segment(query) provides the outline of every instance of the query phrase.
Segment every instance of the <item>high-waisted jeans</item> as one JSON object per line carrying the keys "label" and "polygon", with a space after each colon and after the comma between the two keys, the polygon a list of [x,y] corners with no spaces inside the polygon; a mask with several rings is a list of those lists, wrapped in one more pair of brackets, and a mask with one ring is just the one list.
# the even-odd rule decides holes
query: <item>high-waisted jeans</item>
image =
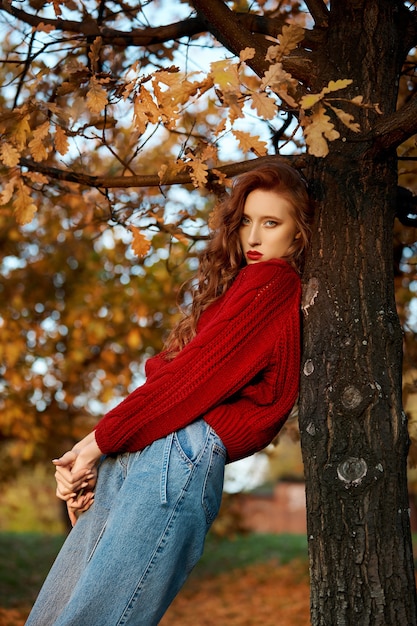
{"label": "high-waisted jeans", "polygon": [[179,431],[155,442],[140,452],[105,457],[99,468],[95,499],[91,508],[80,516],[62,548],[45,582],[25,626],[152,626],[158,623],[202,554],[206,534],[218,512],[221,503],[226,452],[223,443],[210,426],[202,419]]}

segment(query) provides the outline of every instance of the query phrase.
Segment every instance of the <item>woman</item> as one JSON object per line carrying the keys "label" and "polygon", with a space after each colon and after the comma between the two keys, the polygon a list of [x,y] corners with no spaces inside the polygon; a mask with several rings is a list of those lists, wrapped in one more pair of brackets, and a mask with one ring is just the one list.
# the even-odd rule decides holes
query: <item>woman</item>
{"label": "woman", "polygon": [[212,224],[213,234],[203,255],[194,285],[191,311],[170,334],[165,351],[146,362],[146,382],[100,420],[95,430],[56,462],[57,496],[66,500],[73,528],[50,573],[27,622],[27,626],[114,626],[118,625],[151,626],[158,623],[202,553],[206,534],[220,507],[225,463],[248,456],[268,445],[284,423],[298,394],[300,347],[300,273],[310,231],[311,210],[305,184],[297,172],[284,163],[257,168],[238,177],[229,197],[217,210]]}

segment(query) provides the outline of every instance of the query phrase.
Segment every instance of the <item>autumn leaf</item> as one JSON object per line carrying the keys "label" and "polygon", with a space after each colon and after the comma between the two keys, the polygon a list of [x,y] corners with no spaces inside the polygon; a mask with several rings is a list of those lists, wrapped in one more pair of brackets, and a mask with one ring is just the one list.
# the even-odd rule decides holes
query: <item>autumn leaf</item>
{"label": "autumn leaf", "polygon": [[140,229],[134,226],[129,226],[129,230],[132,232],[133,238],[131,246],[133,251],[136,256],[141,257],[145,257],[149,251],[151,247],[151,243],[140,230]]}
{"label": "autumn leaf", "polygon": [[29,179],[31,182],[36,183],[43,185],[45,185],[49,183],[49,179],[44,175],[38,172],[34,172],[28,171],[24,173],[24,179]]}
{"label": "autumn leaf", "polygon": [[261,88],[265,90],[268,87],[277,94],[288,104],[294,108],[298,105],[288,92],[288,88],[294,86],[295,88],[295,82],[291,75],[284,70],[281,63],[272,64],[265,73],[261,81]]}
{"label": "autumn leaf", "polygon": [[239,57],[241,62],[244,62],[251,59],[255,56],[256,52],[255,48],[248,47],[241,51]]}
{"label": "autumn leaf", "polygon": [[334,112],[344,125],[354,132],[360,132],[360,127],[358,123],[354,121],[354,117],[350,114],[341,109],[337,108],[333,106],[328,103],[326,103],[329,108],[334,111]]}
{"label": "autumn leaf", "polygon": [[232,62],[229,58],[224,60],[217,61],[210,63],[210,75],[214,84],[218,86],[223,91],[230,91],[239,90],[240,84],[237,64]]}
{"label": "autumn leaf", "polygon": [[266,60],[272,62],[277,61],[281,61],[284,56],[289,54],[293,50],[294,50],[303,39],[305,30],[301,27],[295,24],[284,25],[281,33],[278,37],[279,45],[270,46],[267,51]]}
{"label": "autumn leaf", "polygon": [[3,186],[2,194],[1,192],[0,197],[0,205],[4,205],[8,203],[12,197],[16,186],[19,179],[15,176],[9,179]]}
{"label": "autumn leaf", "polygon": [[48,138],[50,125],[49,119],[33,131],[33,137],[28,146],[32,156],[35,161],[39,162],[46,159],[48,156],[49,151],[47,147],[44,142]]}
{"label": "autumn leaf", "polygon": [[187,165],[190,169],[190,174],[193,185],[197,188],[199,187],[202,188],[207,184],[208,176],[208,168],[207,164],[203,163],[200,158],[194,157],[194,155],[189,155],[189,160],[187,161]]}
{"label": "autumn leaf", "polygon": [[55,126],[55,132],[54,143],[57,150],[61,155],[65,155],[68,152],[69,146],[68,138],[63,128],[59,126]]}
{"label": "autumn leaf", "polygon": [[88,109],[94,114],[99,114],[105,107],[108,103],[108,98],[107,93],[99,81],[95,76],[92,76],[89,83],[90,87],[88,91],[86,96],[87,104]]}
{"label": "autumn leaf", "polygon": [[251,108],[256,110],[258,116],[264,119],[272,119],[276,116],[277,112],[277,106],[275,102],[264,92],[253,92],[250,97],[252,101]]}
{"label": "autumn leaf", "polygon": [[88,58],[90,59],[90,66],[93,73],[96,73],[98,70],[98,65],[100,57],[100,54],[102,46],[102,39],[99,35],[94,41],[90,47],[88,54]]}
{"label": "autumn leaf", "polygon": [[6,142],[1,145],[0,150],[0,160],[8,167],[15,167],[19,162],[20,158],[20,154],[18,150],[9,143]]}
{"label": "autumn leaf", "polygon": [[16,145],[19,149],[23,149],[27,142],[27,138],[30,134],[31,130],[29,123],[29,114],[25,114],[19,121],[15,127],[14,136],[14,141]]}
{"label": "autumn leaf", "polygon": [[304,127],[304,133],[309,153],[317,157],[326,157],[329,151],[327,140],[332,141],[340,137],[340,134],[334,129],[334,125],[331,123],[330,118],[325,112],[324,108],[321,104],[314,112],[312,115],[303,119],[302,123]]}
{"label": "autumn leaf", "polygon": [[29,188],[20,180],[16,188],[16,194],[13,203],[15,213],[16,221],[21,225],[27,224],[31,222],[35,213],[37,212],[37,208],[30,195]]}
{"label": "autumn leaf", "polygon": [[301,98],[300,103],[301,108],[305,110],[310,109],[318,102],[324,98],[326,94],[345,88],[353,82],[351,79],[342,79],[335,81],[330,81],[326,87],[324,87],[320,93],[313,94],[309,94]]}
{"label": "autumn leaf", "polygon": [[134,99],[134,122],[140,134],[144,133],[149,122],[156,124],[158,122],[160,114],[158,107],[155,103],[150,92],[142,85],[141,86],[138,93]]}
{"label": "autumn leaf", "polygon": [[238,130],[233,130],[232,133],[238,141],[240,149],[244,152],[252,152],[258,156],[264,156],[267,152],[267,146],[265,142],[261,140],[257,137],[252,136],[248,133]]}

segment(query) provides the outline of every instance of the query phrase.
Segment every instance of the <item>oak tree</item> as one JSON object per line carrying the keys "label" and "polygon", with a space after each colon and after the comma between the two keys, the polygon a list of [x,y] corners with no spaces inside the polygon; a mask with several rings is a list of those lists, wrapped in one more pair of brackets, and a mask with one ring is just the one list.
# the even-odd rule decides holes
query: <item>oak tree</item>
{"label": "oak tree", "polygon": [[[416,624],[416,603],[406,475],[408,442],[407,421],[401,402],[402,335],[394,297],[393,225],[396,216],[409,226],[415,225],[416,205],[412,187],[415,170],[417,118],[416,68],[417,16],[415,2],[404,0],[260,0],[256,1],[191,0],[177,3],[124,1],[30,0],[26,2],[0,0],[3,31],[0,159],[3,177],[1,225],[5,243],[13,251],[4,268],[15,273],[14,260],[39,266],[36,279],[5,294],[12,312],[2,319],[3,387],[19,391],[42,364],[26,358],[26,376],[17,373],[30,344],[40,350],[51,340],[62,361],[79,363],[78,376],[101,390],[108,387],[103,371],[109,369],[117,380],[118,352],[129,369],[133,353],[124,353],[123,341],[115,338],[125,324],[127,333],[137,333],[141,314],[125,311],[127,293],[121,285],[131,280],[131,270],[112,288],[110,276],[123,266],[123,237],[108,247],[106,237],[116,224],[130,232],[134,252],[154,269],[169,246],[175,258],[181,245],[195,250],[205,231],[200,222],[215,195],[221,194],[233,176],[266,160],[288,159],[306,175],[317,208],[314,234],[304,276],[304,340],[300,401],[300,427],[306,482],[311,583],[311,619],[313,624]],[[47,333],[22,335],[26,313],[23,295],[36,288],[43,273],[52,289],[69,297],[64,315],[41,294],[36,310]],[[73,386],[58,393],[51,378],[51,402],[67,404],[72,412],[84,394]],[[6,396],[7,414],[2,429],[15,429],[12,396]],[[99,297],[106,301],[91,317],[84,312]],[[103,357],[98,375],[89,367],[98,353]],[[52,377],[63,381],[70,374],[60,367]],[[143,348],[147,341],[131,336],[132,347]]]}

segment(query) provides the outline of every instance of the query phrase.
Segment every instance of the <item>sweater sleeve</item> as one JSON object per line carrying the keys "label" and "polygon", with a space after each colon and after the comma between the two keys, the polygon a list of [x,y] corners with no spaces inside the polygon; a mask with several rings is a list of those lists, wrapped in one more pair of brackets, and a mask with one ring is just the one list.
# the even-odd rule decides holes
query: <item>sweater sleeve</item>
{"label": "sweater sleeve", "polygon": [[283,316],[299,294],[299,278],[286,262],[277,260],[248,266],[241,271],[235,282],[225,295],[216,314],[183,349],[173,360],[164,364],[157,376],[152,377],[103,417],[96,427],[96,438],[99,448],[105,453],[132,452],[143,448],[153,441],[185,426],[231,397],[248,384],[261,370],[267,366],[274,340],[269,323],[272,317]]}

